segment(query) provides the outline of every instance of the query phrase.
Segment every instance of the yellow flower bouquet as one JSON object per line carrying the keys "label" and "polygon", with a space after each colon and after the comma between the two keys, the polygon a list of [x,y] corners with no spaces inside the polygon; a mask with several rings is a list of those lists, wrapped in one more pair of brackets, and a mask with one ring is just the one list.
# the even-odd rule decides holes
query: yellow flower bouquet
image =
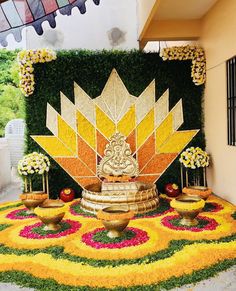
{"label": "yellow flower bouquet", "polygon": [[179,160],[182,165],[187,168],[194,169],[205,167],[209,166],[209,155],[199,147],[189,147],[191,148],[187,148],[184,152],[182,152]]}

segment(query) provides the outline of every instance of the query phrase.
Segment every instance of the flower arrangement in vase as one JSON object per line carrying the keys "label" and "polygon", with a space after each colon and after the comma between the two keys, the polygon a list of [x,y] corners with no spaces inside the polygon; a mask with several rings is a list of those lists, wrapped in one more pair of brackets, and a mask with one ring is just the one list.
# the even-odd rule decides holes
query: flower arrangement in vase
{"label": "flower arrangement in vase", "polygon": [[[48,174],[50,166],[50,162],[48,157],[41,153],[34,152],[24,156],[23,159],[18,162],[18,171],[19,175],[23,177],[24,183],[24,193],[20,195],[20,197],[25,206],[29,209],[28,213],[33,213],[35,207],[41,204],[44,200],[48,198],[49,189],[48,182]],[[32,182],[32,178],[36,175],[40,175],[42,179],[42,183],[43,187],[42,191],[33,191]]]}
{"label": "flower arrangement in vase", "polygon": [[[209,165],[210,158],[207,152],[206,152],[199,147],[190,147],[181,153],[179,160],[181,164],[181,180],[182,192],[188,195],[197,195],[205,199],[212,193],[211,189],[207,187],[206,176],[206,169]],[[185,173],[185,180],[184,177],[184,171]]]}

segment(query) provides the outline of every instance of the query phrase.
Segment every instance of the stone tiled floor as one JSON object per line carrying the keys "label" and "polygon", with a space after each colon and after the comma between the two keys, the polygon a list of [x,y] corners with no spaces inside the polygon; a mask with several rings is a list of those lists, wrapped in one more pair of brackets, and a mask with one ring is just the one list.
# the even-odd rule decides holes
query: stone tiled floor
{"label": "stone tiled floor", "polygon": [[[216,276],[210,279],[204,280],[196,284],[191,284],[178,288],[173,289],[172,291],[232,291],[236,290],[236,265],[226,271],[220,273]],[[5,188],[0,191],[0,202],[11,201],[17,200],[21,191],[21,185],[20,180],[14,178],[14,183]],[[8,284],[0,283],[0,291],[29,291],[35,289],[25,288],[21,288],[17,286],[12,284]]]}

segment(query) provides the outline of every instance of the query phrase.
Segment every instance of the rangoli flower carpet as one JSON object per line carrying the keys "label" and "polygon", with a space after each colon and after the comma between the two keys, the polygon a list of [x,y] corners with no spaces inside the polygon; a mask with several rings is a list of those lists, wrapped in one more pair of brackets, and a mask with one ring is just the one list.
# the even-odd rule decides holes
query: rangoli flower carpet
{"label": "rangoli flower carpet", "polygon": [[56,231],[45,231],[41,222],[33,215],[28,215],[25,208],[19,201],[0,204],[0,282],[13,282],[19,285],[35,288],[37,290],[104,290],[113,288],[117,290],[148,290],[169,289],[189,283],[196,282],[209,277],[236,264],[236,207],[225,201],[215,196],[211,196],[207,201],[202,213],[198,217],[199,225],[192,227],[185,227],[179,224],[179,216],[169,205],[169,200],[162,197],[159,209],[143,215],[138,215],[131,220],[122,238],[111,239],[106,235],[106,231],[102,226],[101,221],[97,220],[94,215],[83,212],[80,208],[80,201],[76,200],[67,204],[68,210],[61,224],[61,229]]}

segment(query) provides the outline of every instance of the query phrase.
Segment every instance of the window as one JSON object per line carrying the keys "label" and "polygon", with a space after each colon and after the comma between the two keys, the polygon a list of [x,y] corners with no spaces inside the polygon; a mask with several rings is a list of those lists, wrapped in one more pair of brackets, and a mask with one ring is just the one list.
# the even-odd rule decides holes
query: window
{"label": "window", "polygon": [[229,60],[228,60],[226,64],[227,64],[227,110],[228,130],[228,145],[231,145],[236,146],[236,57],[234,57]]}

